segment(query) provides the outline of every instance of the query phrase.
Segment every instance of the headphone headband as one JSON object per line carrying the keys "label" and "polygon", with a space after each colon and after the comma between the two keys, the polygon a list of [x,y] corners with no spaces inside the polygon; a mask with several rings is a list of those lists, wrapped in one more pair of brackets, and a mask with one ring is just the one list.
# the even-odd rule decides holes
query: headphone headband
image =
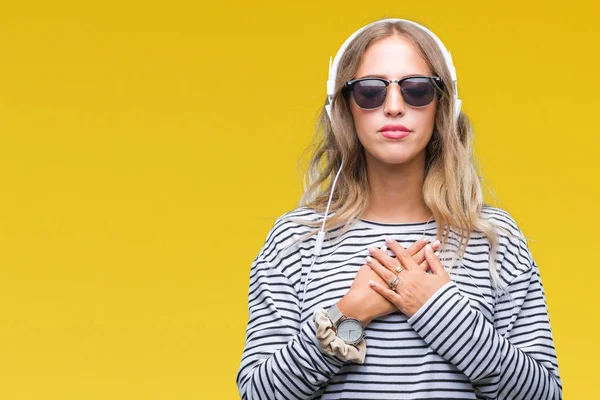
{"label": "headphone headband", "polygon": [[363,31],[367,28],[373,25],[386,22],[394,22],[401,21],[409,23],[423,30],[433,38],[443,54],[447,66],[450,72],[454,88],[454,116],[456,121],[460,113],[461,105],[462,101],[458,97],[458,92],[456,70],[453,64],[451,55],[439,38],[431,31],[425,27],[413,21],[402,19],[391,18],[373,22],[361,28],[348,37],[337,52],[333,62],[330,56],[329,71],[327,85],[327,89],[328,103],[325,107],[330,120],[331,118],[331,105],[333,100],[333,96],[335,92],[335,82],[340,61],[350,43]]}

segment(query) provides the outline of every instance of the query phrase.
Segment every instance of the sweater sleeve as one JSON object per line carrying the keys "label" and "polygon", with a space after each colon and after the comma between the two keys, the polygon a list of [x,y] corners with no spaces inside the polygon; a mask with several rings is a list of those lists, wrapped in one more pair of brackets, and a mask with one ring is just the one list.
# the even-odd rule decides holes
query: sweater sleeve
{"label": "sweater sleeve", "polygon": [[468,377],[475,388],[486,398],[497,399],[509,399],[546,400],[562,398],[562,387],[544,292],[538,268],[525,244],[513,254],[525,251],[525,256],[519,256],[519,273],[512,277],[505,292],[496,302],[493,323],[487,320],[475,307],[471,307],[468,297],[462,295],[454,282],[449,282],[434,294],[409,321],[417,333],[429,344],[431,348],[454,365]]}
{"label": "sweater sleeve", "polygon": [[286,399],[310,399],[344,364],[343,360],[326,355],[322,350],[316,336],[316,328],[311,318],[302,324],[298,294],[287,273],[291,267],[299,275],[301,261],[299,256],[279,256],[272,257],[280,237],[284,235],[277,233],[268,235],[267,242],[251,266],[248,303],[249,317],[246,330],[246,338],[241,362],[236,379],[241,398],[249,400]]}

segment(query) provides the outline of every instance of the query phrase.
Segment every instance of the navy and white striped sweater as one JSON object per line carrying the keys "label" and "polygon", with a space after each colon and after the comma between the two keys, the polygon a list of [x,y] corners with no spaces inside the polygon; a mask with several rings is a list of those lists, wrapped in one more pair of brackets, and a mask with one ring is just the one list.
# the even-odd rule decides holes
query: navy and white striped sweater
{"label": "navy and white striped sweater", "polygon": [[[386,224],[360,219],[343,235],[339,228],[327,232],[321,253],[313,266],[304,303],[301,298],[312,258],[315,236],[291,246],[293,241],[312,229],[293,222],[285,221],[284,217],[320,220],[324,214],[300,206],[278,218],[251,267],[248,304],[249,314],[245,344],[237,379],[240,396],[247,400],[291,399],[562,399],[562,389],[544,292],[538,269],[525,240],[501,233],[496,262],[500,278],[508,290],[500,295],[493,289],[489,267],[489,243],[483,234],[472,233],[464,255],[449,272],[452,280],[437,291],[419,311],[410,318],[399,312],[375,319],[366,328],[367,353],[364,364],[347,363],[322,353],[311,316],[316,308],[329,308],[347,292],[359,267],[364,264],[370,244],[381,248],[387,235],[406,247],[424,235],[435,241],[437,222],[401,224]],[[512,217],[501,209],[485,206],[481,214],[517,237],[523,236]],[[441,254],[442,263],[448,265],[452,256]]]}

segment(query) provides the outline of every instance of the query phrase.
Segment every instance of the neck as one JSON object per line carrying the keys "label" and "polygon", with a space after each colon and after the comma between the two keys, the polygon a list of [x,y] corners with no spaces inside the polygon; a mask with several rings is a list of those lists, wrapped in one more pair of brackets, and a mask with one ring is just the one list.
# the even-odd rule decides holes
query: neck
{"label": "neck", "polygon": [[372,221],[390,223],[406,223],[425,222],[432,217],[431,211],[426,207],[422,194],[422,190],[425,174],[425,159],[423,151],[422,155],[406,163],[400,164],[385,164],[367,155],[367,171],[370,189],[370,200],[367,208],[361,217]]}

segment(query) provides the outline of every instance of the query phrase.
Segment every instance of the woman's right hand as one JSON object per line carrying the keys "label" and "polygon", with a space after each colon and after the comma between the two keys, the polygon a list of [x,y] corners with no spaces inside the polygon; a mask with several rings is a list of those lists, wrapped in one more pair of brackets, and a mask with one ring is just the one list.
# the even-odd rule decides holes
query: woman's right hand
{"label": "woman's right hand", "polygon": [[[362,325],[366,327],[372,320],[380,316],[386,315],[396,311],[398,308],[376,292],[370,286],[368,281],[372,280],[387,286],[389,282],[385,282],[366,264],[361,266],[349,290],[346,294],[338,303],[338,307],[341,312],[348,317],[355,318],[361,321]],[[427,239],[419,239],[406,250],[425,272],[429,269],[425,256],[424,248],[428,241]],[[439,248],[440,242],[436,240],[431,245],[434,251]]]}

